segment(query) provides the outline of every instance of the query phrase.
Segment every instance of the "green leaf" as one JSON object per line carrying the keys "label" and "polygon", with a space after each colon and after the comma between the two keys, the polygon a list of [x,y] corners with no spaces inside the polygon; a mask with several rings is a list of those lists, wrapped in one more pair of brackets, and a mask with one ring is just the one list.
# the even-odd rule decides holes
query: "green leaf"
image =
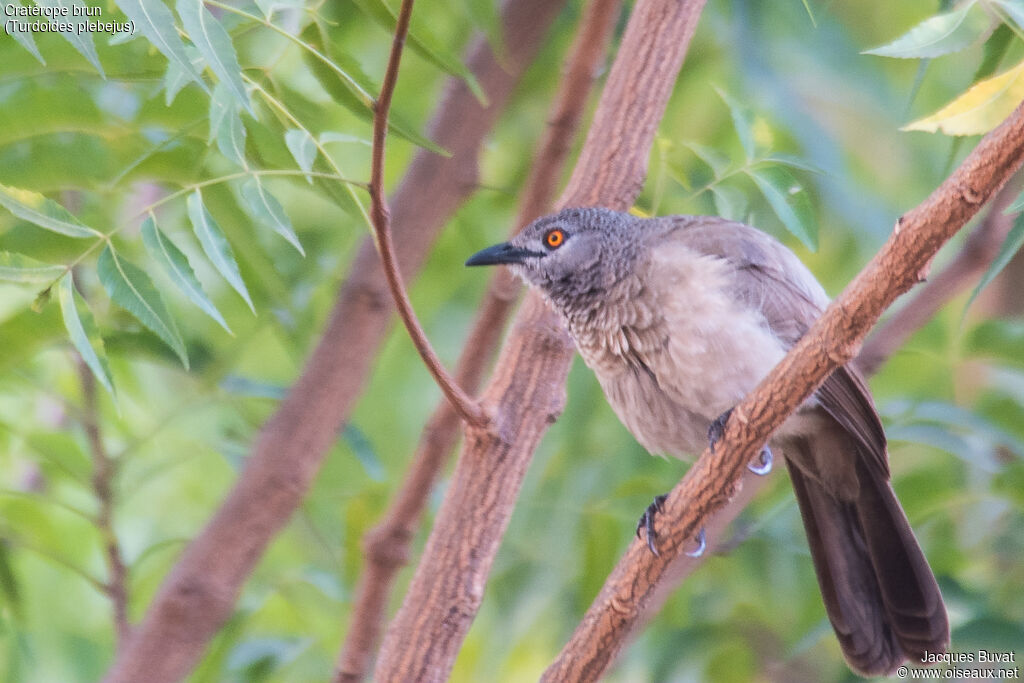
{"label": "green leaf", "polygon": [[[307,173],[312,170],[312,167],[317,155],[317,148],[314,140],[307,131],[300,129],[290,129],[285,134],[285,142],[287,147],[301,170]],[[307,181],[312,182],[311,178],[307,175]]]}
{"label": "green leaf", "polygon": [[242,277],[232,250],[222,230],[205,207],[199,189],[187,198],[188,213],[195,233],[204,251],[218,271],[245,301],[255,314],[255,309]]}
{"label": "green leaf", "polygon": [[63,266],[46,264],[20,254],[10,252],[0,251],[0,280],[24,283],[51,283],[68,269]]}
{"label": "green leaf", "polygon": [[723,176],[727,171],[730,165],[729,159],[713,148],[696,143],[689,142],[685,144],[698,158],[710,168],[715,178],[717,179]]}
{"label": "green leaf", "polygon": [[[99,61],[91,33],[87,31],[77,32],[73,30],[60,31],[60,35],[91,63],[97,70],[102,78],[106,78],[105,73]],[[84,3],[79,0],[34,0],[36,5],[49,8],[58,7],[67,8],[69,15],[81,17],[87,16]],[[76,8],[80,11],[76,16],[75,12]],[[70,22],[61,22],[70,24]]]}
{"label": "green leaf", "polygon": [[785,227],[791,233],[813,251],[817,249],[817,230],[811,205],[807,193],[791,174],[783,168],[777,166],[747,172]]}
{"label": "green leaf", "polygon": [[225,84],[236,99],[249,113],[254,114],[250,100],[241,76],[241,71],[233,45],[227,32],[212,14],[206,9],[201,0],[177,0],[176,7],[185,29],[194,44],[221,83]]}
{"label": "green leaf", "polygon": [[[998,253],[972,292],[965,307],[965,311],[980,293],[1003,269],[1024,245],[1024,214],[1020,214],[1015,220],[1014,224],[1003,243]],[[1014,204],[1020,203],[1023,198],[1019,198]]]}
{"label": "green leaf", "polygon": [[[429,34],[428,27],[417,20],[416,14],[412,19],[411,26],[407,39],[409,47],[423,58],[447,73],[462,79],[480,103],[485,107],[488,102],[487,97],[472,72],[456,57],[447,53],[435,38]],[[390,32],[394,31],[397,21],[395,13],[383,0],[353,0],[354,4],[379,23]]]}
{"label": "green leaf", "polygon": [[256,176],[245,181],[241,187],[241,195],[246,205],[257,220],[272,229],[287,240],[305,257],[305,253],[288,217],[280,203],[262,184]]}
{"label": "green leaf", "polygon": [[999,66],[1013,41],[1014,34],[1011,28],[1005,24],[1000,24],[985,42],[983,48],[983,58],[972,79],[972,84],[993,75]]}
{"label": "green leaf", "polygon": [[58,297],[65,327],[76,350],[97,379],[111,395],[115,396],[112,379],[107,361],[103,342],[88,305],[74,290],[72,275],[69,271],[58,283]]}
{"label": "green leaf", "polygon": [[319,140],[322,145],[334,143],[345,143],[358,144],[366,146],[372,146],[372,140],[347,133],[332,131],[326,131],[320,135]]}
{"label": "green leaf", "polygon": [[232,333],[219,311],[207,296],[189,263],[186,256],[158,227],[152,217],[148,217],[142,222],[141,231],[144,245],[151,256],[167,275],[171,282],[197,306],[224,328],[228,333]]}
{"label": "green leaf", "polygon": [[117,5],[128,18],[132,20],[139,31],[170,61],[176,62],[192,81],[196,82],[204,91],[209,92],[208,88],[200,74],[193,66],[184,44],[178,35],[174,16],[170,9],[159,0],[114,0]]}
{"label": "green leaf", "polygon": [[30,32],[24,32],[17,29],[17,21],[5,26],[6,32],[10,35],[29,52],[42,64],[46,66],[46,62],[39,51],[36,45],[33,37]]}
{"label": "green leaf", "polygon": [[717,213],[724,218],[736,221],[743,221],[746,215],[747,209],[747,201],[745,195],[738,189],[730,185],[713,185],[711,188]]}
{"label": "green leaf", "polygon": [[1005,11],[1008,17],[1016,24],[1018,28],[1024,29],[1024,3],[1020,0],[992,0],[993,4],[999,7]]}
{"label": "green leaf", "polygon": [[129,312],[161,339],[178,355],[184,367],[188,369],[189,363],[185,345],[172,318],[166,308],[159,293],[146,273],[121,257],[108,245],[101,254],[97,263],[97,271],[102,285],[114,302]]}
{"label": "green leaf", "polygon": [[102,237],[101,233],[83,224],[61,206],[55,202],[34,191],[7,186],[0,184],[0,204],[16,216],[48,230],[75,238]]}
{"label": "green leaf", "polygon": [[[163,80],[163,84],[165,92],[165,106],[170,107],[180,90],[192,80],[191,76],[183,69],[177,61],[169,60]],[[203,58],[193,46],[184,46],[187,57],[197,73],[203,68]]]}
{"label": "green leaf", "polygon": [[[321,36],[318,25],[312,22],[299,36],[303,41],[331,60],[333,68],[308,51],[304,51],[304,59],[322,87],[334,101],[366,121],[373,121],[373,98],[369,93],[375,90],[371,80],[362,70],[357,60],[346,54],[328,48]],[[414,144],[446,157],[451,156],[446,150],[421,134],[394,109],[389,113],[388,122],[389,131]]]}
{"label": "green leaf", "polygon": [[229,111],[220,119],[216,133],[217,146],[224,156],[243,168],[247,168],[245,156],[246,129],[235,106],[231,106]]}
{"label": "green leaf", "polygon": [[748,161],[753,159],[756,152],[753,129],[753,121],[749,107],[741,104],[724,91],[716,88],[716,91],[729,108],[734,127],[741,143]]}
{"label": "green leaf", "polygon": [[957,10],[936,15],[925,20],[892,42],[862,53],[897,58],[927,58],[939,56],[962,50],[983,36],[991,24],[983,8],[977,7],[974,2],[969,2]]}

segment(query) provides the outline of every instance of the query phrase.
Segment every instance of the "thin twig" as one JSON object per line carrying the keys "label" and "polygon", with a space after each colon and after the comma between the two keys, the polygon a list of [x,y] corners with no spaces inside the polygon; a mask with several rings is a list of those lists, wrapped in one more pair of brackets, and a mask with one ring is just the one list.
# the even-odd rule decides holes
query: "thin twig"
{"label": "thin twig", "polygon": [[116,463],[110,458],[102,439],[99,424],[95,377],[82,358],[76,354],[76,364],[79,375],[83,398],[82,420],[92,456],[93,466],[91,481],[99,506],[98,512],[94,521],[103,541],[108,575],[103,587],[112,603],[115,629],[117,636],[117,649],[121,648],[130,636],[130,626],[127,615],[127,570],[123,560],[119,543],[113,527],[114,502],[113,481],[116,474]]}
{"label": "thin twig", "polygon": [[487,424],[488,418],[482,407],[466,394],[446,370],[430,344],[413,310],[399,272],[390,227],[390,214],[383,188],[383,170],[389,111],[397,79],[401,57],[409,27],[414,0],[403,0],[397,20],[391,51],[380,94],[374,105],[373,140],[369,191],[371,199],[371,217],[386,278],[400,316],[416,348],[432,376],[460,416],[470,425],[481,428]]}
{"label": "thin twig", "polygon": [[[443,399],[425,426],[411,467],[383,520],[364,537],[365,563],[356,592],[349,629],[335,674],[334,683],[353,683],[364,679],[379,636],[392,586],[399,568],[407,564],[413,533],[447,456],[455,445],[460,419],[449,402]],[[558,186],[558,179],[564,167],[620,8],[621,0],[597,0],[588,6],[580,25],[548,123],[522,194],[523,198],[513,232],[517,231],[549,209]],[[472,391],[478,387],[487,363],[493,355],[520,288],[506,269],[495,272],[454,373],[458,385]]]}

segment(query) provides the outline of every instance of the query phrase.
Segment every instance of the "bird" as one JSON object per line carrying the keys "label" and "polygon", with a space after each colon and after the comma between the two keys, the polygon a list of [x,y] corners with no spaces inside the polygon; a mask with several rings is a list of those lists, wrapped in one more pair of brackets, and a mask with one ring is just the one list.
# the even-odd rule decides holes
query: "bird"
{"label": "bird", "polygon": [[[584,362],[592,369],[613,410],[639,443],[652,453],[688,458],[713,445],[732,409],[809,329],[831,300],[798,256],[773,237],[745,224],[711,216],[642,217],[601,207],[569,208],[533,221],[509,241],[481,250],[466,261],[467,266],[504,265],[542,295],[562,319]],[[771,437],[755,469],[766,470],[772,453],[781,453],[798,503],[825,609],[850,669],[864,676],[888,675],[909,660],[917,665],[950,646],[948,617],[937,582],[890,483],[886,436],[867,384],[856,368],[850,364],[836,368],[820,387]],[[664,496],[658,497],[640,521],[652,550],[656,552],[652,521]]]}

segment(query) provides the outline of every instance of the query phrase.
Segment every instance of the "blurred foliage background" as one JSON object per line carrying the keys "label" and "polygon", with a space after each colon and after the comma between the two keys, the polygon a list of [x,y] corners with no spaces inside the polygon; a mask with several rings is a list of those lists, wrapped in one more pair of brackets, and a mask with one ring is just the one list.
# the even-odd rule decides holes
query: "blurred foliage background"
{"label": "blurred foliage background", "polygon": [[[128,567],[129,617],[137,621],[186,541],[200,529],[231,485],[255,435],[303,364],[367,225],[356,203],[367,204],[363,190],[337,181],[367,179],[369,120],[353,91],[326,87],[316,62],[289,35],[321,49],[372,94],[382,75],[391,35],[372,10],[379,2],[243,1],[205,4],[231,39],[206,49],[235,52],[240,69],[200,74],[211,54],[188,44],[185,65],[156,50],[145,31],[127,42],[97,33],[94,54],[54,33],[0,37],[0,221],[0,407],[0,679],[37,683],[96,680],[110,663],[116,638],[111,603],[102,589],[107,573],[82,385],[69,328],[77,318],[92,341],[76,342],[117,395],[99,388],[99,426],[116,470],[112,527]],[[835,295],[882,243],[898,216],[928,195],[977,140],[899,129],[936,111],[1024,58],[1019,2],[947,3],[712,0],[706,9],[651,155],[650,176],[636,209],[649,213],[719,213],[746,220],[788,242]],[[1024,621],[1024,319],[1000,279],[966,309],[968,294],[949,302],[871,381],[889,432],[894,484],[948,599],[955,649],[1023,650]],[[537,452],[480,610],[452,676],[455,681],[533,681],[560,648],[632,536],[638,513],[683,474],[686,464],[647,456],[614,417],[589,371],[578,362],[570,375],[568,406]],[[345,629],[365,531],[375,523],[401,478],[425,420],[440,396],[401,329],[393,330],[366,391],[298,514],[270,548],[191,681],[313,681],[329,677]],[[735,543],[687,580],[623,657],[610,681],[851,680],[823,611],[795,502],[780,475],[738,521]],[[488,274],[461,266],[466,256],[506,235],[583,3],[574,0],[563,13],[485,148],[481,186],[452,220],[411,289],[414,303],[444,361],[455,362]],[[491,0],[420,1],[413,30],[426,47],[405,57],[394,104],[402,130],[390,137],[387,176],[392,187],[411,157],[449,74],[465,75],[459,53],[477,31],[497,40],[497,9]],[[148,216],[186,258],[211,307],[204,312],[143,240],[142,220]],[[140,296],[167,308],[155,321],[129,304],[139,276],[99,256],[110,243],[116,263],[134,263],[152,287]],[[892,42],[939,13],[902,59],[861,53]],[[225,236],[211,248],[194,228],[204,206]],[[78,238],[42,228],[38,211],[61,227],[83,225],[100,233]],[[118,21],[138,3],[100,3],[104,21]],[[998,92],[1013,105],[1023,97],[1015,76]],[[253,182],[274,200],[252,202]],[[26,257],[58,269],[30,270]],[[233,263],[243,287],[229,284]]]}

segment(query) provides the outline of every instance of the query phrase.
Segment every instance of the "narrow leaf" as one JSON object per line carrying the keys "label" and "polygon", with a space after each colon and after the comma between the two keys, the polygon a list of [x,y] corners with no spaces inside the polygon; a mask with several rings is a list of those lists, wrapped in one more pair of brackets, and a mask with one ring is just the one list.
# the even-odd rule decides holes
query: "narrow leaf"
{"label": "narrow leaf", "polygon": [[972,84],[989,77],[995,73],[1010,46],[1013,42],[1014,36],[1013,30],[1007,24],[1001,24],[984,43],[983,50],[983,57],[972,79]]}
{"label": "narrow leaf", "polygon": [[36,45],[33,37],[30,32],[24,32],[17,29],[18,23],[14,22],[7,24],[5,21],[5,31],[10,35],[38,60],[41,64],[46,65],[46,62],[39,51]]}
{"label": "narrow leaf", "polygon": [[719,95],[729,108],[734,127],[744,150],[747,160],[753,159],[756,151],[753,130],[753,122],[749,108],[739,103],[724,91],[716,88]]}
{"label": "narrow leaf", "polygon": [[936,15],[925,20],[889,44],[865,51],[864,54],[898,58],[926,58],[935,57],[959,51],[967,47],[983,36],[990,26],[990,21],[983,8],[977,7],[974,2],[969,2],[960,8],[949,12]]}
{"label": "narrow leaf", "polygon": [[1012,21],[1016,24],[1018,28],[1024,29],[1024,3],[1020,0],[993,0],[994,4],[1003,9]]}
{"label": "narrow leaf", "polygon": [[326,131],[320,135],[319,140],[322,145],[333,143],[347,143],[358,144],[366,146],[372,146],[372,141],[366,138],[347,133],[332,131]]}
{"label": "narrow leaf", "polygon": [[96,378],[112,396],[115,396],[112,379],[107,361],[103,342],[88,305],[74,290],[71,273],[69,271],[58,283],[58,297],[64,324],[73,345]]}
{"label": "narrow leaf", "polygon": [[174,285],[196,305],[219,324],[230,334],[230,329],[219,311],[205,293],[185,255],[158,227],[151,216],[142,222],[141,231],[144,244],[149,254],[163,270]]}
{"label": "narrow leaf", "polygon": [[194,44],[221,83],[226,84],[237,101],[251,113],[254,113],[241,76],[241,72],[235,51],[228,33],[216,18],[206,9],[201,0],[177,0],[176,7],[185,29]]}
{"label": "narrow leaf", "polygon": [[146,273],[120,256],[108,245],[101,254],[97,263],[97,270],[101,284],[114,302],[129,312],[159,337],[177,354],[185,368],[190,367],[184,342],[158,291]]}
{"label": "narrow leaf", "polygon": [[50,283],[60,276],[67,270],[64,266],[47,264],[17,253],[0,251],[0,280],[22,283]]}
{"label": "narrow leaf", "polygon": [[[170,107],[180,90],[192,80],[191,76],[183,69],[177,61],[169,60],[163,80],[165,95],[165,105]],[[203,69],[203,58],[193,46],[186,46],[185,51],[190,62],[197,73]]]}
{"label": "narrow leaf", "polygon": [[974,289],[965,307],[965,312],[981,292],[1005,267],[1024,245],[1024,214],[1017,216],[1014,224],[1003,243],[996,257],[992,262]]}
{"label": "narrow leaf", "polygon": [[248,179],[242,184],[241,191],[242,198],[250,211],[258,221],[272,229],[287,240],[304,256],[304,251],[288,217],[280,203],[262,184],[257,177]]}
{"label": "narrow leaf", "polygon": [[[426,26],[416,20],[415,15],[407,39],[408,45],[423,58],[447,73],[462,79],[480,103],[485,107],[488,102],[487,97],[471,71],[456,57],[447,53],[440,45],[438,41],[430,35]],[[356,5],[390,32],[394,31],[397,20],[393,10],[382,0],[353,0]]]}
{"label": "narrow leaf", "polygon": [[696,156],[710,168],[716,179],[722,177],[728,169],[730,162],[728,158],[713,148],[696,143],[686,143],[686,145]]}
{"label": "narrow leaf", "polygon": [[1024,61],[1001,74],[977,83],[936,113],[906,125],[901,130],[934,132],[941,131],[948,135],[972,135],[986,133],[1000,123],[1014,110],[1024,97]]}
{"label": "narrow leaf", "polygon": [[18,217],[48,230],[75,238],[84,238],[102,236],[99,232],[83,224],[61,206],[55,202],[34,191],[7,186],[0,184],[0,204]]}
{"label": "narrow leaf", "polygon": [[[60,31],[60,35],[91,63],[105,80],[105,73],[99,61],[93,40],[92,33],[85,31],[79,33],[73,30]],[[36,5],[49,8],[58,7],[67,8],[68,13],[74,16],[83,17],[87,16],[84,4],[79,0],[34,0]],[[74,14],[77,8],[78,13]]]}
{"label": "narrow leaf", "polygon": [[[308,50],[304,50],[304,60],[322,87],[333,100],[364,120],[373,121],[373,97],[368,94],[375,89],[371,79],[363,72],[356,59],[338,50],[332,45],[330,50],[322,38],[317,24],[311,23],[300,33],[300,38],[323,55],[330,58],[333,68]],[[451,156],[448,152],[431,140],[422,135],[396,111],[392,111],[388,118],[389,131],[416,145],[446,157]]]}
{"label": "narrow leaf", "polygon": [[747,205],[746,197],[740,190],[732,186],[719,184],[711,187],[713,195],[716,211],[722,217],[730,220],[741,221],[746,217]]}
{"label": "narrow leaf", "polygon": [[242,277],[232,250],[222,230],[205,207],[198,188],[187,200],[187,209],[195,233],[204,251],[218,271],[245,301],[255,314],[255,309]]}
{"label": "narrow leaf", "polygon": [[217,146],[223,155],[241,167],[246,168],[245,153],[246,129],[236,108],[232,106],[230,111],[221,120],[216,134]]}
{"label": "narrow leaf", "polygon": [[169,60],[177,63],[193,82],[198,83],[203,90],[208,92],[208,88],[199,73],[192,65],[184,44],[178,35],[174,16],[170,9],[160,0],[114,0],[126,16],[133,21],[140,32]]}
{"label": "narrow leaf", "polygon": [[786,229],[812,250],[817,250],[817,231],[812,209],[806,192],[791,174],[782,167],[771,167],[748,173]]}
{"label": "narrow leaf", "polygon": [[210,100],[208,117],[209,123],[207,142],[212,143],[217,137],[218,132],[222,127],[226,118],[233,115],[237,115],[237,105],[231,94],[223,84],[219,83],[214,86]]}
{"label": "narrow leaf", "polygon": [[[315,142],[311,136],[307,131],[299,129],[290,129],[285,134],[285,141],[288,148],[300,169],[307,173],[312,170],[312,166],[317,154],[317,150]],[[311,178],[307,175],[307,181],[312,182]]]}

